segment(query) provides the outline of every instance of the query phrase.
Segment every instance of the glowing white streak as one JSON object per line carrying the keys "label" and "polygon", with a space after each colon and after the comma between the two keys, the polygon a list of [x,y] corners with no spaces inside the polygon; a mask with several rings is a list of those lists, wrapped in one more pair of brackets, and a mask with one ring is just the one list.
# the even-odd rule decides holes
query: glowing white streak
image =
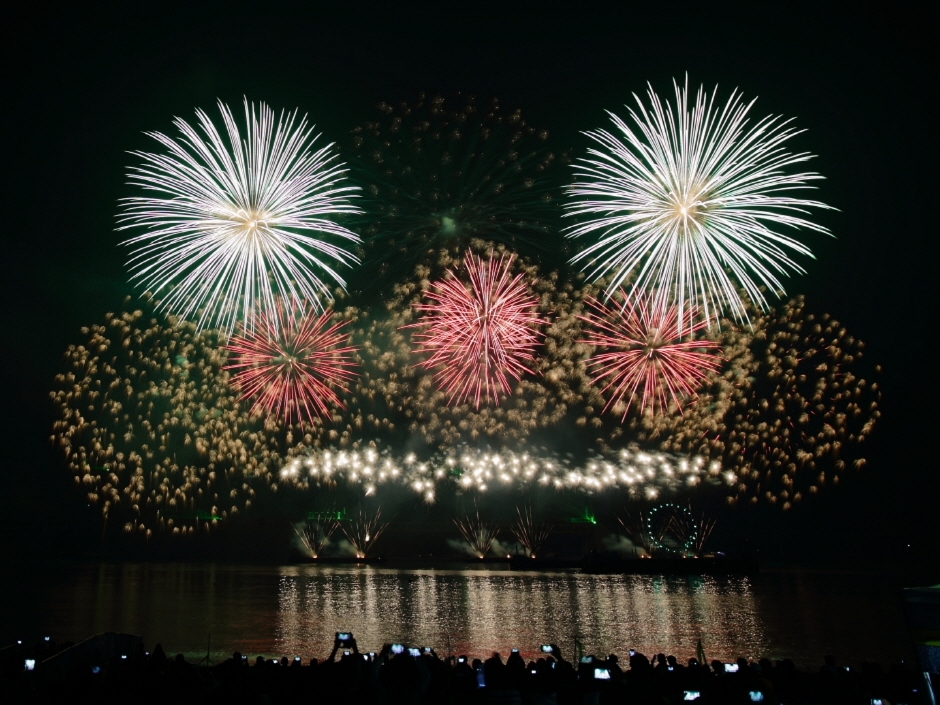
{"label": "glowing white streak", "polygon": [[245,101],[246,136],[241,135],[229,108],[220,102],[227,141],[203,110],[197,110],[199,130],[177,117],[173,123],[183,135],[178,140],[156,132],[148,133],[168,151],[164,154],[133,152],[144,164],[129,169],[129,183],[155,195],[122,199],[118,231],[142,226],[146,231],[122,242],[131,248],[129,263],[133,280],[161,297],[161,307],[180,318],[197,318],[199,328],[216,327],[229,334],[240,319],[251,325],[250,313],[256,305],[271,312],[278,297],[295,304],[306,302],[321,310],[332,297],[324,276],[342,287],[346,285],[331,263],[349,265],[359,260],[339,243],[360,243],[359,236],[332,220],[337,215],[361,212],[347,201],[358,187],[341,186],[345,171],[329,144],[313,152],[316,137],[304,118],[297,120],[297,112],[284,114],[275,122],[273,111],[262,103],[257,108]]}
{"label": "glowing white streak", "polygon": [[633,279],[630,299],[647,291],[657,306],[679,306],[679,333],[690,325],[689,312],[697,306],[707,321],[715,321],[727,309],[739,322],[748,320],[740,288],[760,307],[768,307],[761,286],[776,293],[784,288],[777,276],[804,270],[788,256],[789,251],[812,257],[808,246],[770,227],[802,228],[829,235],[829,230],[802,217],[811,208],[829,209],[824,203],[788,196],[791,191],[809,188],[808,182],[824,178],[815,172],[785,173],[783,169],[813,158],[809,153],[790,154],[780,145],[800,132],[778,117],[767,117],[748,127],[747,114],[754,102],[744,104],[735,90],[723,108],[715,105],[716,92],[709,95],[700,88],[690,111],[688,80],[683,88],[675,83],[676,107],[664,103],[649,87],[649,108],[634,94],[639,110],[628,109],[635,128],[609,112],[619,136],[602,130],[585,133],[599,145],[575,165],[577,181],[567,189],[573,200],[567,205],[568,216],[589,216],[583,223],[568,228],[568,238],[599,235],[599,239],[573,258],[572,262],[582,262],[595,278],[609,276],[608,294]]}

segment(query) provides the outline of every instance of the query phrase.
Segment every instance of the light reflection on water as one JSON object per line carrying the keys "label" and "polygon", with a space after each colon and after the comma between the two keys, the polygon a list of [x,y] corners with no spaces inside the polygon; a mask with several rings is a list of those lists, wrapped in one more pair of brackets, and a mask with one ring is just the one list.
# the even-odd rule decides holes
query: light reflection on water
{"label": "light reflection on water", "polygon": [[149,648],[159,641],[171,655],[180,652],[196,662],[210,650],[215,663],[237,650],[249,655],[326,657],[336,630],[353,630],[362,650],[378,650],[384,642],[398,640],[438,650],[480,656],[517,647],[528,657],[544,642],[556,643],[570,659],[576,635],[590,654],[625,653],[630,646],[648,654],[671,653],[683,660],[693,655],[701,637],[708,658],[793,658],[800,666],[815,667],[831,652],[844,664],[874,659],[886,664],[912,654],[903,620],[899,584],[886,576],[810,571],[765,572],[750,578],[669,577],[584,575],[577,572],[531,573],[471,566],[464,570],[416,570],[350,566],[261,566],[157,563],[83,564],[0,583],[0,641],[51,634],[58,640],[78,640],[106,630],[140,634]]}
{"label": "light reflection on water", "polygon": [[694,655],[699,638],[707,645],[710,657],[762,656],[766,645],[749,579],[669,578],[643,576],[600,576],[571,573],[526,573],[482,570],[405,572],[367,567],[358,569],[297,567],[283,570],[279,583],[279,606],[275,638],[278,653],[328,653],[334,630],[353,631],[361,649],[378,650],[385,641],[397,641],[419,646],[430,645],[440,652],[483,655],[516,647],[526,656],[533,656],[541,643],[556,643],[570,656],[576,636],[590,653],[624,653],[631,647],[648,654],[666,650],[683,659]]}

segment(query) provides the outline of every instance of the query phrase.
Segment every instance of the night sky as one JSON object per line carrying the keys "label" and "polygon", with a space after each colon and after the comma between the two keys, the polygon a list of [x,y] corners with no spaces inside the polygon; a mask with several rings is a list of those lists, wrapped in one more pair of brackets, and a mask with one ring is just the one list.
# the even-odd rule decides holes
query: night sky
{"label": "night sky", "polygon": [[937,82],[926,21],[889,6],[878,16],[827,4],[756,3],[746,11],[721,10],[721,5],[673,2],[656,11],[586,9],[583,3],[527,2],[415,10],[349,3],[311,4],[300,14],[267,2],[239,9],[233,2],[206,9],[160,3],[90,4],[87,9],[31,5],[3,27],[5,212],[3,272],[3,452],[0,521],[7,551],[77,553],[95,534],[97,511],[85,510],[48,438],[52,413],[48,393],[67,344],[80,341],[78,327],[98,321],[130,292],[119,235],[113,231],[117,199],[129,193],[124,184],[129,151],[154,147],[144,130],[171,132],[174,115],[190,120],[197,106],[214,113],[217,98],[237,107],[243,97],[307,113],[327,139],[343,144],[353,126],[374,117],[378,102],[414,99],[418,92],[465,92],[520,108],[530,124],[549,129],[554,147],[582,154],[588,144],[581,131],[606,125],[605,109],[618,111],[650,82],[663,95],[688,72],[691,83],[760,97],[751,116],[783,114],[807,131],[789,146],[820,155],[810,166],[827,177],[817,197],[839,210],[815,215],[836,237],[806,236],[818,260],[802,261],[809,273],[788,282],[788,294],[806,293],[810,309],[830,313],[867,344],[867,361],[883,365],[883,419],[869,445],[869,466],[787,514],[741,515],[741,531],[776,531],[794,544],[841,546],[920,561],[938,544],[938,491],[935,327],[936,237],[932,226],[937,155],[936,115],[930,86]]}

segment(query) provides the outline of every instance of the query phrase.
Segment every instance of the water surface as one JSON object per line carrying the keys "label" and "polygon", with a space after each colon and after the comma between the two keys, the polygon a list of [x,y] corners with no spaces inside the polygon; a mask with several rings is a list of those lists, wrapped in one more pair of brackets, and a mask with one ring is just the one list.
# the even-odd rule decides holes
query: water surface
{"label": "water surface", "polygon": [[83,564],[46,576],[39,589],[5,600],[3,638],[51,633],[59,640],[77,640],[105,630],[142,634],[148,649],[160,641],[169,654],[180,652],[197,661],[209,650],[214,662],[236,650],[246,654],[326,656],[336,630],[353,631],[362,650],[377,650],[390,641],[432,646],[440,652],[483,656],[516,648],[531,657],[542,643],[557,643],[569,658],[577,637],[590,654],[625,653],[632,647],[650,655],[661,651],[685,659],[694,656],[700,639],[709,658],[792,658],[805,667],[817,666],[829,652],[847,664],[873,659],[886,664],[912,656],[901,612],[900,586],[883,576],[781,570],[750,577],[692,577],[587,575],[576,572],[524,572],[470,565],[464,569],[400,569],[369,566],[262,566],[155,563]]}

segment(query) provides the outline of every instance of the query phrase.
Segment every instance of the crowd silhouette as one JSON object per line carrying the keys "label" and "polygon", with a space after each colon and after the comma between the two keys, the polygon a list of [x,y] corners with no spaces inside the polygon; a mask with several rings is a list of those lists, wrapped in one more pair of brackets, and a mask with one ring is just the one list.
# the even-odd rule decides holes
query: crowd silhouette
{"label": "crowd silhouette", "polygon": [[220,664],[188,662],[181,653],[170,659],[159,644],[148,653],[139,638],[120,634],[110,641],[112,653],[105,658],[103,649],[79,651],[71,644],[58,645],[48,637],[32,647],[16,644],[1,650],[0,701],[10,703],[178,704],[187,703],[213,705],[322,703],[340,705],[360,703],[426,705],[445,703],[492,705],[574,705],[698,703],[837,703],[873,705],[927,702],[921,674],[898,663],[886,670],[870,662],[856,669],[838,665],[830,655],[818,670],[799,670],[791,659],[702,663],[693,658],[684,663],[662,653],[649,657],[632,649],[624,662],[615,654],[601,656],[569,654],[568,660],[556,644],[544,644],[527,661],[515,648],[507,655],[493,653],[488,659],[440,655],[432,648],[389,643],[377,652],[362,652],[352,634],[337,632],[331,653],[323,659],[247,657],[237,652]]}

